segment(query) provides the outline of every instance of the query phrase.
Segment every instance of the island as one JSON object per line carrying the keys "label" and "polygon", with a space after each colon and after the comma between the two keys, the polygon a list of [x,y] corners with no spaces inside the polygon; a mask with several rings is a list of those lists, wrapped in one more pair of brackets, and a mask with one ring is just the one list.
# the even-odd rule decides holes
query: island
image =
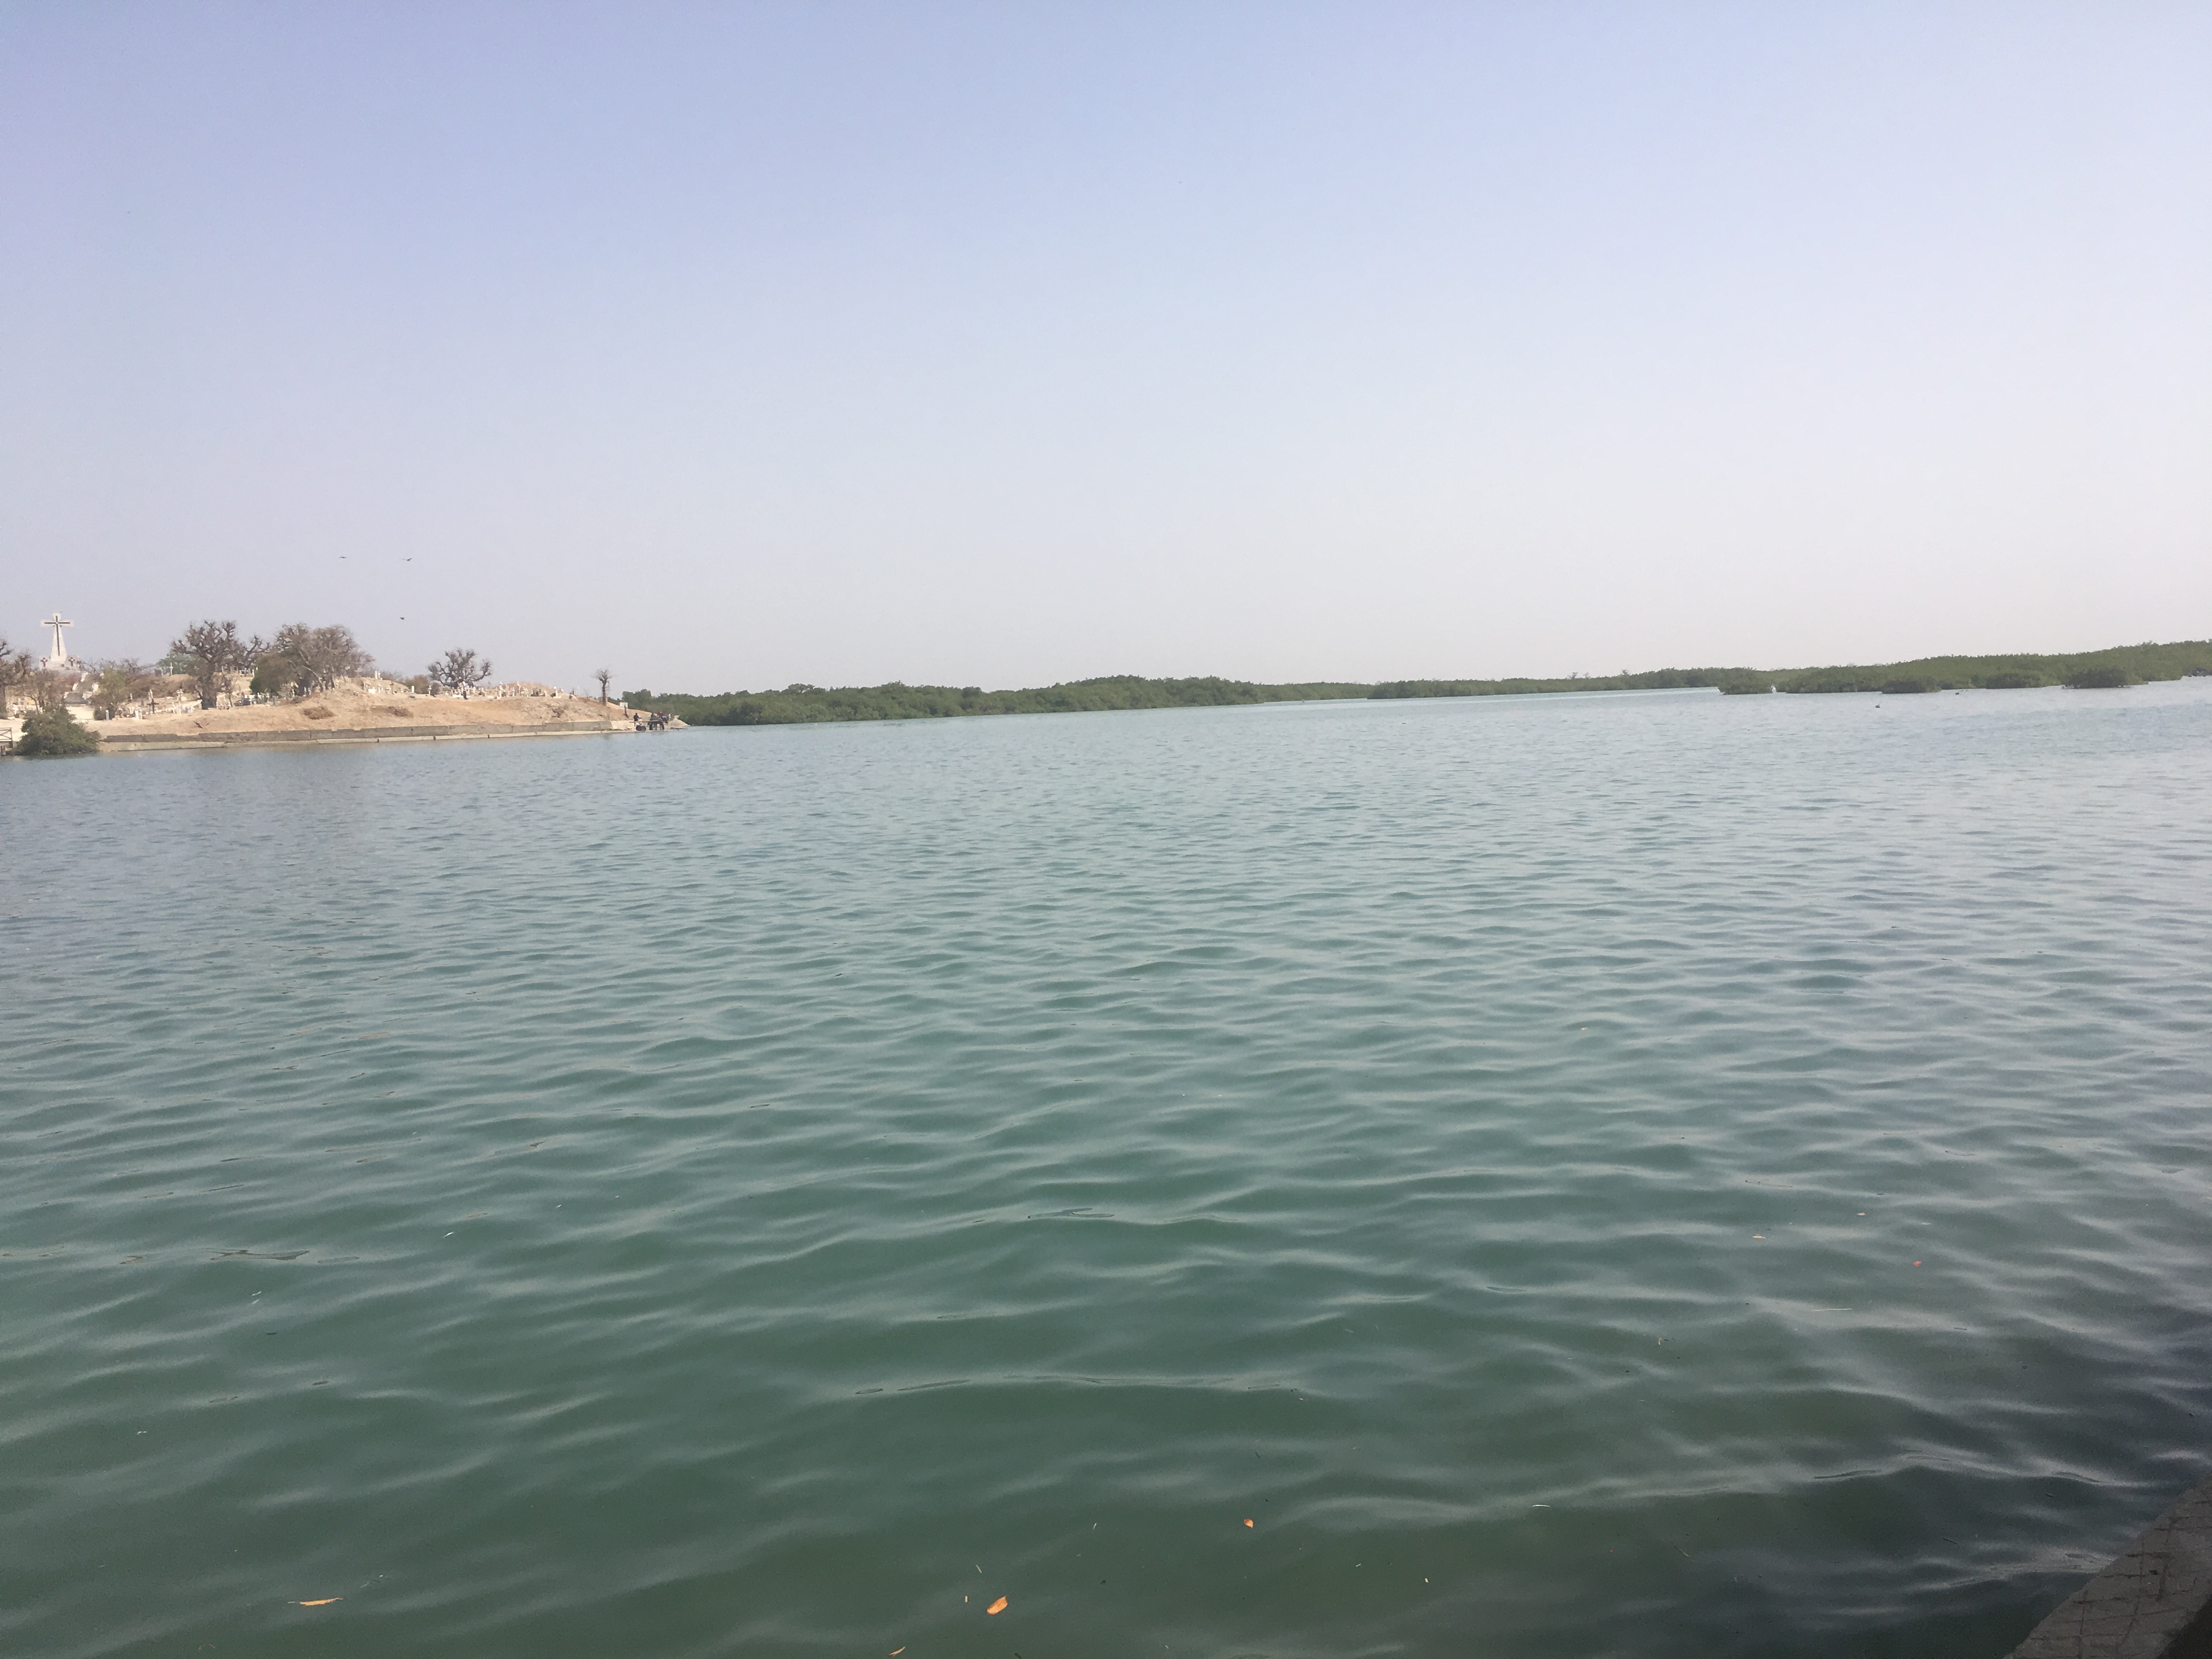
{"label": "island", "polygon": [[[629,708],[608,696],[611,671],[596,671],[597,698],[532,681],[490,684],[493,665],[470,648],[454,647],[422,672],[404,680],[381,671],[345,625],[286,624],[270,639],[242,637],[234,621],[203,620],[186,628],[155,665],[126,658],[86,664],[64,644],[64,631],[76,625],[57,612],[40,625],[52,632],[52,647],[38,660],[0,641],[0,753],[42,757],[273,744],[362,744],[659,732],[680,728],[684,722],[664,711]],[[20,719],[11,718],[10,701],[19,696],[30,706]]]}

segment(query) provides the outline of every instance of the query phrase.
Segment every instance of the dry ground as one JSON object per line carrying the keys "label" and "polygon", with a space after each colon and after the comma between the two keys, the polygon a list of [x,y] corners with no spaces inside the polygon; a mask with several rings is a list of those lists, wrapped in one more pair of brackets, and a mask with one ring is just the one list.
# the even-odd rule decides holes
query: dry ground
{"label": "dry ground", "polygon": [[412,726],[557,726],[605,730],[610,720],[628,723],[627,712],[592,700],[562,695],[489,698],[383,695],[343,690],[297,701],[209,710],[193,710],[144,720],[100,721],[91,729],[133,737],[214,735],[231,732],[385,729],[400,732]]}

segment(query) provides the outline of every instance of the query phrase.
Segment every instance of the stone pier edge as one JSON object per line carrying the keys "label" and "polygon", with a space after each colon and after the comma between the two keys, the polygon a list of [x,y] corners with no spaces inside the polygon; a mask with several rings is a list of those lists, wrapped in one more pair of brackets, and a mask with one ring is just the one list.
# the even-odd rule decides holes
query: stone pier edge
{"label": "stone pier edge", "polygon": [[2212,1659],[2212,1479],[2208,1479],[2177,1499],[2124,1553],[2061,1604],[2010,1655],[2008,1659]]}

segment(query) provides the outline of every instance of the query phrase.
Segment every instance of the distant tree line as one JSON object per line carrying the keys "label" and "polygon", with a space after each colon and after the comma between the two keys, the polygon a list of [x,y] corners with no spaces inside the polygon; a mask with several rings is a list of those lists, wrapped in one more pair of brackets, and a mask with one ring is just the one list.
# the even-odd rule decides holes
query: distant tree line
{"label": "distant tree line", "polygon": [[895,682],[876,687],[827,689],[798,683],[778,691],[737,691],[712,696],[652,693],[648,689],[625,692],[621,701],[632,707],[676,715],[688,724],[737,726],[942,718],[957,716],[1221,706],[1366,696],[1370,688],[1359,684],[1265,685],[1212,677],[1164,680],[1119,675],[1063,684],[1044,688],[987,692],[976,687],[914,686]]}
{"label": "distant tree line", "polygon": [[629,707],[676,715],[691,726],[746,726],[1231,705],[1350,698],[1370,700],[1708,688],[1726,694],[1855,692],[1905,694],[1969,689],[2021,689],[2051,684],[2090,690],[2212,674],[2212,640],[2117,647],[2080,654],[1936,658],[1881,665],[1791,670],[1736,668],[1672,669],[1568,678],[1267,684],[1212,678],[1151,679],[1134,676],[1109,677],[1034,689],[1004,690],[903,684],[828,689],[801,683],[773,690],[694,695],[636,690],[622,694]]}
{"label": "distant tree line", "polygon": [[1376,699],[1533,695],[1544,693],[1691,689],[1716,689],[1724,691],[1765,691],[1771,681],[1753,670],[1717,668],[1679,670],[1670,669],[1603,676],[1575,675],[1562,678],[1511,678],[1498,680],[1408,680],[1376,684],[1364,694]]}
{"label": "distant tree line", "polygon": [[2136,684],[2212,674],[2212,640],[2124,647],[2078,654],[1931,658],[1897,663],[1789,670],[1723,669],[1669,670],[1565,679],[1450,682],[1411,681],[1377,685],[1371,694],[1378,698],[1525,694],[1538,692],[1711,687],[1726,693],[1878,693],[1904,695],[1972,689],[2004,690],[2063,685],[2077,689],[2112,689]]}
{"label": "distant tree line", "polygon": [[2169,643],[2145,643],[2081,653],[1936,657],[1890,664],[1826,667],[1780,672],[1765,676],[1765,683],[1784,693],[1874,692],[1904,695],[1971,689],[2008,690],[2061,685],[2082,690],[2118,688],[2136,684],[2212,675],[2212,641],[2186,641]]}

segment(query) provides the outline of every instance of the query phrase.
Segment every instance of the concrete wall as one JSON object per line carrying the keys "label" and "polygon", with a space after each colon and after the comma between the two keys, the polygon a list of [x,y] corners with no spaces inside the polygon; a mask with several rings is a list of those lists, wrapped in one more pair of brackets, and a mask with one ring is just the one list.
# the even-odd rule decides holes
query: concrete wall
{"label": "concrete wall", "polygon": [[183,749],[215,749],[235,746],[300,745],[383,743],[594,735],[631,732],[631,721],[623,720],[580,726],[530,726],[465,725],[412,726],[405,729],[378,728],[212,732],[196,734],[116,732],[117,722],[105,722],[98,728],[105,754]]}
{"label": "concrete wall", "polygon": [[2212,1479],[2178,1499],[2121,1557],[2063,1603],[2013,1653],[2010,1659],[2212,1659]]}

